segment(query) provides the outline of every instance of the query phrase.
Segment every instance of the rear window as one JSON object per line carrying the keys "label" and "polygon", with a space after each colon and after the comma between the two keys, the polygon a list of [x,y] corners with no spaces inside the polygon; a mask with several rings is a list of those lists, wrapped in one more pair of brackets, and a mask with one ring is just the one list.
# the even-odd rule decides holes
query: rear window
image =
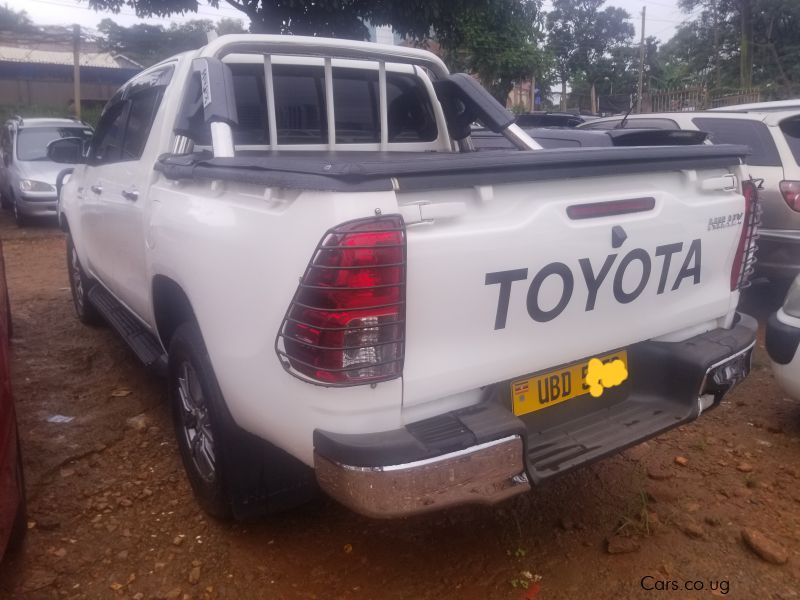
{"label": "rear window", "polygon": [[[625,128],[675,130],[679,129],[678,123],[673,120],[664,118],[631,118],[626,121]],[[598,122],[592,122],[580,126],[581,129],[610,130],[618,127],[623,119],[614,119],[614,120]]]}
{"label": "rear window", "polygon": [[749,146],[751,153],[746,160],[747,164],[755,166],[781,166],[779,154],[768,128],[763,122],[741,119],[704,118],[694,118],[693,122],[700,130],[708,132],[710,141],[715,144],[737,144]]}
{"label": "rear window", "polygon": [[796,163],[800,166],[800,118],[793,118],[785,120],[780,123],[780,128],[792,153]]}
{"label": "rear window", "polygon": [[[274,65],[273,70],[277,134],[278,143],[282,145],[326,144],[328,135],[324,72],[323,67],[283,65]],[[336,143],[376,143],[380,141],[380,123],[378,73],[374,70],[333,68],[333,89],[336,136]],[[433,109],[427,91],[419,78],[408,74],[387,73],[388,138],[390,142],[433,142],[438,135]],[[235,144],[269,145],[269,138],[263,65],[231,64],[239,123],[234,129]]]}

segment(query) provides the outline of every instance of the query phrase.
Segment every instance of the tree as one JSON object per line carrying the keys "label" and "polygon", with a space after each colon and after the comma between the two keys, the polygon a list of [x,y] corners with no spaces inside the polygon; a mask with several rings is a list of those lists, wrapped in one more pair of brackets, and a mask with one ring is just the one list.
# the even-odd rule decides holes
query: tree
{"label": "tree", "polygon": [[15,11],[6,4],[0,7],[0,31],[27,32],[34,31],[36,28],[25,11]]}
{"label": "tree", "polygon": [[[389,25],[401,36],[421,44],[432,38],[440,45],[449,58],[465,69],[476,74],[503,104],[514,82],[544,70],[544,54],[535,43],[540,36],[535,25],[542,0],[242,0],[222,0],[241,11],[250,18],[252,32],[330,36],[364,40],[370,35],[368,25]],[[98,10],[118,11],[124,6],[133,7],[140,16],[159,16],[196,11],[201,0],[89,0],[89,5]],[[209,5],[218,7],[220,0],[206,0]]]}
{"label": "tree", "polygon": [[611,52],[626,45],[634,36],[634,28],[626,11],[615,7],[607,7],[601,10],[605,0],[554,0],[552,11],[547,15],[548,45],[553,57],[556,73],[562,84],[562,108],[565,107],[567,83],[574,79],[582,79],[593,86],[606,75]]}
{"label": "tree", "polygon": [[502,0],[488,5],[480,6],[465,11],[451,29],[445,30],[437,40],[445,50],[448,62],[453,69],[473,73],[499,102],[505,105],[514,83],[530,79],[534,76],[542,83],[547,70],[547,56],[536,43],[542,36],[537,25],[541,1],[516,1]]}
{"label": "tree", "polygon": [[145,66],[149,66],[177,53],[197,48],[207,43],[207,33],[215,30],[219,33],[240,33],[245,31],[242,22],[225,18],[215,25],[212,20],[192,20],[179,25],[174,23],[168,28],[158,25],[138,24],[128,27],[121,26],[110,19],[103,19],[98,26],[98,31],[104,36],[99,45],[105,50],[121,54]]}
{"label": "tree", "polygon": [[[713,76],[724,87],[747,87],[753,85],[765,88],[770,96],[789,96],[797,93],[800,82],[800,2],[792,0],[680,0],[683,11],[700,11],[695,17],[679,28],[675,35],[662,49],[664,65],[671,71],[685,73],[686,81],[705,84]],[[716,38],[716,45],[711,42]]]}

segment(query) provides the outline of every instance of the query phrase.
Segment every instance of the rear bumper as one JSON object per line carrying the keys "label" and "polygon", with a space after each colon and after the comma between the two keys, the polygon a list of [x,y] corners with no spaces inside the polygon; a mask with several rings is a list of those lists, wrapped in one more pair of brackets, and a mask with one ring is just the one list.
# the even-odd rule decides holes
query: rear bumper
{"label": "rear bumper", "polygon": [[748,374],[757,325],[754,319],[742,314],[730,330],[718,329],[678,343],[644,342],[628,348],[631,379],[606,398],[574,403],[569,401],[523,417],[515,417],[509,408],[508,381],[493,386],[484,403],[407,425],[403,429],[371,434],[338,434],[316,430],[314,434],[316,477],[322,489],[347,507],[371,517],[393,517],[426,512],[465,503],[495,503],[530,489],[530,485],[615,453],[698,417],[702,412],[716,406],[729,391]]}
{"label": "rear bumper", "polygon": [[774,279],[788,279],[793,278],[800,273],[800,230],[783,230],[761,229],[759,233],[757,260],[755,267],[756,275]]}

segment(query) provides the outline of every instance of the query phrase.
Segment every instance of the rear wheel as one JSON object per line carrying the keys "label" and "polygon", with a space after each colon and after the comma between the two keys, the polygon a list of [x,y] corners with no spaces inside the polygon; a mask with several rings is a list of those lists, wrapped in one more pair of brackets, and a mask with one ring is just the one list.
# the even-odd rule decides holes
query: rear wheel
{"label": "rear wheel", "polygon": [[286,509],[308,500],[316,490],[311,470],[283,452],[240,428],[230,415],[219,387],[198,325],[192,321],[179,325],[169,343],[168,383],[174,427],[183,464],[197,501],[208,514],[221,519],[257,517],[269,511]]}
{"label": "rear wheel", "polygon": [[97,310],[88,299],[88,293],[94,283],[86,274],[82,268],[78,255],[70,234],[67,235],[67,266],[73,303],[77,317],[83,323],[87,325],[98,325],[102,323],[102,318]]}

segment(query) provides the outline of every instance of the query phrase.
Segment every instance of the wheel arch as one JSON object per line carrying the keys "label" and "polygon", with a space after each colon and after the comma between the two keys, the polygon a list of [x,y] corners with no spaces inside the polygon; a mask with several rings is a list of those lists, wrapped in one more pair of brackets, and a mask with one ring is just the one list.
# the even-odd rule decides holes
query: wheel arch
{"label": "wheel arch", "polygon": [[196,321],[194,310],[188,296],[177,282],[165,275],[154,275],[152,283],[153,313],[159,338],[164,348],[168,350],[170,342],[177,328],[183,323],[189,321]]}

